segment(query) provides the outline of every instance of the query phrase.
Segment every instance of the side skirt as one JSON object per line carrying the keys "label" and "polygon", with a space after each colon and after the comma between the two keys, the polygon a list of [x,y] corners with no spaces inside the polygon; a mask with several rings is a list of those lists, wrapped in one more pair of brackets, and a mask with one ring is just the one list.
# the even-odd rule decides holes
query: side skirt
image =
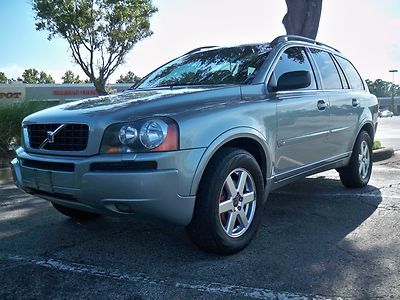
{"label": "side skirt", "polygon": [[299,168],[300,169],[293,170],[282,174],[278,174],[271,178],[271,183],[272,182],[270,191],[275,190],[290,183],[306,177],[312,175],[329,170],[333,169],[337,169],[346,166],[349,162],[351,155],[351,151],[338,157]]}

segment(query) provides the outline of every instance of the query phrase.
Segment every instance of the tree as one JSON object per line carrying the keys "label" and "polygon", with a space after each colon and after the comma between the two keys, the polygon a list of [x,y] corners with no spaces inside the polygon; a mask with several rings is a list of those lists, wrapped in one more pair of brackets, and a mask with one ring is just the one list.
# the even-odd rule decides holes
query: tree
{"label": "tree", "polygon": [[322,0],[286,0],[287,7],[288,11],[283,20],[286,31],[288,35],[297,35],[307,37],[315,40],[318,31],[321,14],[322,6]]}
{"label": "tree", "polygon": [[41,73],[40,71],[38,83],[45,84],[55,83],[55,82],[51,75],[50,74],[46,74],[46,73],[42,71]]}
{"label": "tree", "polygon": [[8,82],[8,78],[6,76],[4,72],[0,72],[0,83],[6,83]]}
{"label": "tree", "polygon": [[42,83],[40,84],[51,83],[55,83],[55,82],[51,75],[46,73],[42,71],[40,72],[34,68],[24,70],[22,77],[24,83],[33,84]]}
{"label": "tree", "polygon": [[38,83],[39,79],[39,71],[33,68],[29,68],[31,69],[25,69],[22,75],[23,82],[27,83],[32,84]]}
{"label": "tree", "polygon": [[129,71],[126,75],[120,75],[120,78],[115,82],[120,83],[130,83],[134,84],[138,83],[141,79],[140,77],[136,76],[133,72]]}
{"label": "tree", "polygon": [[68,43],[74,60],[94,84],[98,94],[106,94],[105,85],[110,75],[114,73],[118,66],[123,63],[126,55],[137,42],[151,35],[149,18],[158,10],[152,4],[152,0],[32,0],[36,24],[36,30],[47,30],[49,34],[48,40],[58,36],[64,38]]}
{"label": "tree", "polygon": [[400,96],[400,86],[396,84],[392,84],[391,82],[384,81],[381,79],[377,79],[373,82],[367,78],[366,82],[371,93],[378,97],[387,97],[396,96]]}
{"label": "tree", "polygon": [[62,78],[64,84],[72,83],[73,84],[82,83],[82,80],[80,80],[79,75],[74,76],[76,75],[70,70],[67,70]]}

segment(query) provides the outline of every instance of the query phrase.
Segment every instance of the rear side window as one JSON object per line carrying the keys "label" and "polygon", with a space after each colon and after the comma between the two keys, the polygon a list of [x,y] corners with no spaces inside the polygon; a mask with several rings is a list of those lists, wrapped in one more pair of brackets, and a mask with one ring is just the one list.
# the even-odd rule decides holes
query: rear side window
{"label": "rear side window", "polygon": [[332,55],[331,58],[332,58],[339,73],[342,83],[344,89],[349,89],[350,87],[344,74],[342,69],[341,68],[338,64],[338,63],[333,57]]}
{"label": "rear side window", "polygon": [[347,60],[341,57],[337,56],[335,56],[340,66],[344,72],[349,82],[351,88],[353,89],[360,90],[364,90],[364,85],[360,76],[352,64]]}
{"label": "rear side window", "polygon": [[341,89],[343,88],[341,80],[339,74],[335,65],[329,53],[318,49],[310,49],[311,52],[320,72],[323,83],[324,89]]}
{"label": "rear side window", "polygon": [[311,83],[309,87],[303,89],[303,90],[316,89],[317,87],[314,74],[311,65],[303,47],[294,47],[288,49],[281,55],[273,73],[271,80],[278,80],[281,75],[288,72],[299,71],[309,71],[311,75]]}

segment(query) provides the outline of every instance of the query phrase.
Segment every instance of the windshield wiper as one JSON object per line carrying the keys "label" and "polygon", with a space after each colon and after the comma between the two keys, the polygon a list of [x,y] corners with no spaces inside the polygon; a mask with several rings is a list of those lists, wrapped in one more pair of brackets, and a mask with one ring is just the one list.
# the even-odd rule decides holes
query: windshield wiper
{"label": "windshield wiper", "polygon": [[187,83],[185,84],[168,84],[156,86],[153,88],[164,87],[170,87],[168,88],[172,89],[176,87],[179,87],[192,86],[197,84],[191,84]]}

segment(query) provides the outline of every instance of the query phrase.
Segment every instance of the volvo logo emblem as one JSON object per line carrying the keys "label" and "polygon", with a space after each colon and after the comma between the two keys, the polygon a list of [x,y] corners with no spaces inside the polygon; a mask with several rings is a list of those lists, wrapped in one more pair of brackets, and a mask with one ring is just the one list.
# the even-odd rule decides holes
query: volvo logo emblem
{"label": "volvo logo emblem", "polygon": [[48,143],[54,143],[55,136],[68,124],[63,124],[61,125],[53,131],[47,131],[46,138],[41,144],[39,147],[39,149],[43,149]]}
{"label": "volvo logo emblem", "polygon": [[47,137],[46,139],[48,143],[54,143],[54,132],[52,131],[47,131]]}

